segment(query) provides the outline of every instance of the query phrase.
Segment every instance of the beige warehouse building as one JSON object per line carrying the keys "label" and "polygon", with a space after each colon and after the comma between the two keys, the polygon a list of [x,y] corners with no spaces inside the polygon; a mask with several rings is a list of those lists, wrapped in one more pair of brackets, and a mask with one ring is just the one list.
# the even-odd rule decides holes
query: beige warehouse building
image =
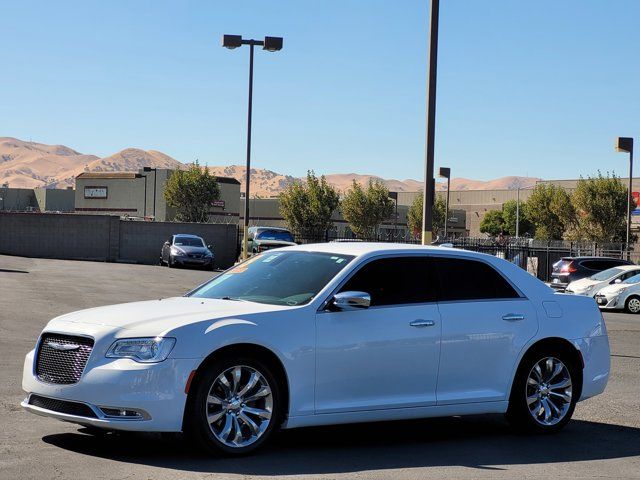
{"label": "beige warehouse building", "polygon": [[[174,171],[169,169],[147,169],[134,172],[85,172],[76,177],[75,204],[75,212],[82,214],[107,214],[161,221],[172,221],[175,216],[175,210],[168,206],[164,197],[165,184]],[[221,198],[210,207],[210,221],[217,223],[237,223],[240,209],[240,182],[232,178],[217,177]]]}

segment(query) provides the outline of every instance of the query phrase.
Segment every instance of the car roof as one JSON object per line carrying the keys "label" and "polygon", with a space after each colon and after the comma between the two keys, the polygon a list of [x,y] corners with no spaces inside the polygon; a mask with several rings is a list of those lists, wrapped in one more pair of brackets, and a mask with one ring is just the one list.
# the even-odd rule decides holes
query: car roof
{"label": "car roof", "polygon": [[591,256],[577,256],[573,257],[571,256],[562,257],[562,261],[573,261],[594,260],[619,261],[627,264],[631,262],[623,259],[613,257]]}
{"label": "car roof", "polygon": [[202,238],[196,235],[188,234],[176,234],[173,236],[178,237],[195,238],[200,239]]}
{"label": "car roof", "polygon": [[640,269],[640,265],[635,265],[622,265],[614,267],[611,268],[616,268],[624,270],[633,270]]}
{"label": "car roof", "polygon": [[265,229],[272,230],[277,230],[291,232],[286,228],[282,227],[262,226],[255,226],[249,228],[261,230]]}
{"label": "car roof", "polygon": [[293,250],[314,252],[331,253],[347,255],[360,256],[378,253],[404,253],[427,252],[441,252],[447,250],[474,256],[485,256],[476,252],[472,252],[460,249],[453,249],[448,247],[432,246],[427,246],[415,244],[388,243],[380,242],[331,242],[327,243],[306,244],[288,247],[284,247],[288,250]]}

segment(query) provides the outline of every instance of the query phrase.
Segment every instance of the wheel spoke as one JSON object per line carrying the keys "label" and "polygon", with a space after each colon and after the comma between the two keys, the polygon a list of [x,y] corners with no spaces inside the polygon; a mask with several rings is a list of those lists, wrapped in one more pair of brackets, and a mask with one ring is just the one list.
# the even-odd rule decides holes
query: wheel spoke
{"label": "wheel spoke", "polygon": [[244,413],[246,413],[254,415],[267,419],[271,417],[271,413],[269,410],[257,408],[247,407],[245,407],[242,409]]}
{"label": "wheel spoke", "polygon": [[208,414],[207,417],[209,424],[213,424],[216,422],[226,414],[226,410],[221,410],[220,412],[212,413]]}
{"label": "wheel spoke", "polygon": [[262,387],[262,388],[252,395],[251,396],[244,399],[245,403],[253,402],[254,401],[260,398],[265,397],[271,394],[271,392],[269,388],[265,386]]}
{"label": "wheel spoke", "polygon": [[235,367],[232,372],[232,394],[235,395],[238,389],[239,384],[241,379],[242,371],[241,367]]}
{"label": "wheel spoke", "polygon": [[223,403],[223,399],[220,399],[218,396],[211,394],[207,396],[207,403],[209,404],[216,405],[220,405]]}
{"label": "wheel spoke", "polygon": [[542,380],[543,375],[539,364],[536,364],[533,370],[533,372],[537,377],[538,382],[539,384]]}
{"label": "wheel spoke", "polygon": [[232,395],[232,388],[230,383],[225,374],[226,372],[219,376],[217,382],[222,388],[228,400]]}
{"label": "wheel spoke", "polygon": [[541,402],[543,406],[544,410],[544,421],[548,423],[551,417],[551,409],[550,409],[548,401],[544,398]]}
{"label": "wheel spoke", "polygon": [[257,424],[249,417],[242,411],[241,411],[238,417],[238,419],[248,426],[252,433],[254,435],[258,434],[259,430],[259,428]]}
{"label": "wheel spoke", "polygon": [[537,401],[538,401],[539,398],[537,394],[534,394],[534,395],[527,397],[527,402],[528,406],[530,406]]}
{"label": "wheel spoke", "polygon": [[225,442],[229,441],[228,440],[229,435],[233,426],[232,415],[228,413],[226,415],[225,424],[222,430],[219,435],[221,439]]}
{"label": "wheel spoke", "polygon": [[551,375],[548,380],[549,381],[553,380],[564,368],[564,365],[560,362],[558,362],[555,367],[552,374]]}
{"label": "wheel spoke", "polygon": [[544,378],[547,382],[552,378],[551,376],[554,369],[554,363],[552,358],[548,358],[545,363],[545,373]]}
{"label": "wheel spoke", "polygon": [[571,386],[571,380],[568,378],[566,378],[555,384],[550,384],[549,389],[553,391],[561,389],[564,389]]}
{"label": "wheel spoke", "polygon": [[562,393],[554,392],[553,391],[548,394],[551,396],[557,397],[561,399],[565,402],[567,402],[567,403],[571,401],[571,395],[570,395],[566,393]]}
{"label": "wheel spoke", "polygon": [[250,377],[245,386],[237,393],[238,397],[242,397],[250,391],[258,382],[258,375],[254,372],[252,372]]}
{"label": "wheel spoke", "polygon": [[232,418],[233,420],[233,424],[235,432],[233,443],[240,445],[242,444],[243,437],[242,432],[237,416],[233,415]]}

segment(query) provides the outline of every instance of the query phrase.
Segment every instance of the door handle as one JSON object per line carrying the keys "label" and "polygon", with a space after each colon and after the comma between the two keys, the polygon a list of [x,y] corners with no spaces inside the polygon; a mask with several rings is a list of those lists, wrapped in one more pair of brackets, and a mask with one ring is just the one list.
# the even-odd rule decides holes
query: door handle
{"label": "door handle", "polygon": [[522,314],[509,313],[502,316],[502,319],[506,321],[521,321],[525,319],[525,316]]}
{"label": "door handle", "polygon": [[435,324],[435,322],[431,320],[415,320],[411,322],[410,321],[410,326],[420,328],[432,326],[436,325]]}

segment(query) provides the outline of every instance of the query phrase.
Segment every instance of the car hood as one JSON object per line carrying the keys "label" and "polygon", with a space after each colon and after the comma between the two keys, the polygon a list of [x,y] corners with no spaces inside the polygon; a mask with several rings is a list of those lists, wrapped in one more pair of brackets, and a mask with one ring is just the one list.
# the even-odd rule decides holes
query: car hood
{"label": "car hood", "polygon": [[[212,299],[189,297],[175,297],[166,299],[120,304],[89,309],[74,312],[55,318],[48,325],[46,329],[69,328],[70,324],[84,325],[114,329],[139,330],[141,334],[145,333],[151,336],[159,335],[177,328],[204,321],[219,320],[225,318],[241,318],[247,315],[277,311],[287,309],[291,307],[230,300]],[[91,328],[91,332],[97,329]]]}
{"label": "car hood", "polygon": [[584,278],[570,283],[568,286],[571,290],[583,290],[589,287],[590,286],[600,283],[599,281],[590,279],[591,278]]}
{"label": "car hood", "polygon": [[294,246],[298,245],[294,242],[291,242],[283,240],[271,240],[255,239],[254,242],[261,245],[276,246],[276,245],[281,246]]}
{"label": "car hood", "polygon": [[173,247],[181,250],[188,254],[198,253],[203,254],[209,252],[209,249],[205,247],[189,246],[173,246]]}
{"label": "car hood", "polygon": [[604,295],[614,295],[618,293],[623,290],[627,290],[625,289],[630,288],[636,287],[637,284],[626,284],[621,283],[617,284],[609,285],[601,290],[597,293]]}

